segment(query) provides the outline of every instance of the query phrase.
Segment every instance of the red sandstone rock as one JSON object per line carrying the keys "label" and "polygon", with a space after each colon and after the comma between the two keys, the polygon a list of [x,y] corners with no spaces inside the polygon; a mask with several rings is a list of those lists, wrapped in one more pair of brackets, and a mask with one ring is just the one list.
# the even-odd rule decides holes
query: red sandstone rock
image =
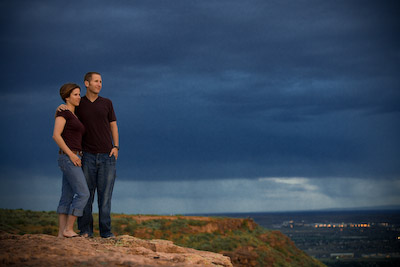
{"label": "red sandstone rock", "polygon": [[41,234],[33,235],[28,234],[22,236],[18,235],[2,234],[0,237],[0,266],[7,266],[11,265],[22,266],[124,266],[158,266],[162,265],[169,266],[232,266],[230,258],[220,254],[176,246],[171,241],[161,240],[144,240],[127,235],[119,236],[114,239],[90,238],[84,238],[80,237],[72,238],[58,238],[53,236]]}

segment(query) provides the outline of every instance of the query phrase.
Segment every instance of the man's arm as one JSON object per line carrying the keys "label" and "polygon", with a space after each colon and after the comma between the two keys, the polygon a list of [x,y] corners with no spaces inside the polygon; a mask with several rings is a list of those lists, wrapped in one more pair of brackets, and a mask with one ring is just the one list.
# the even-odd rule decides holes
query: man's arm
{"label": "man's arm", "polygon": [[55,116],[55,118],[58,111],[60,112],[63,111],[68,110],[68,106],[67,108],[66,104],[62,104],[57,107]]}
{"label": "man's arm", "polygon": [[114,146],[112,149],[109,156],[112,157],[110,156],[114,155],[116,160],[118,157],[118,151],[119,149],[115,147],[115,146],[119,147],[119,136],[117,122],[115,121],[111,122],[110,121],[110,125],[111,133],[112,137]]}

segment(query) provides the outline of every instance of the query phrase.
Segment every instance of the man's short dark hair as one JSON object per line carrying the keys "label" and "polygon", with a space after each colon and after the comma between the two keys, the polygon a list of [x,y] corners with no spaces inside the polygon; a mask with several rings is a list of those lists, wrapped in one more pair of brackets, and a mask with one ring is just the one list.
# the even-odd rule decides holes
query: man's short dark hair
{"label": "man's short dark hair", "polygon": [[101,75],[100,73],[96,72],[90,72],[86,73],[84,77],[84,81],[86,81],[90,82],[93,74]]}

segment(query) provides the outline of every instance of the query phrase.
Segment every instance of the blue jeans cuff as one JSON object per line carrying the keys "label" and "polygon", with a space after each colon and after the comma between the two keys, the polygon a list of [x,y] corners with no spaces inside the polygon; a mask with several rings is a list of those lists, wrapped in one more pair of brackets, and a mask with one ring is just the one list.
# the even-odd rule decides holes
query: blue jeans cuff
{"label": "blue jeans cuff", "polygon": [[63,206],[58,206],[57,211],[58,214],[69,214],[69,207]]}
{"label": "blue jeans cuff", "polygon": [[73,209],[71,213],[73,216],[80,217],[83,215],[83,209]]}
{"label": "blue jeans cuff", "polygon": [[60,214],[65,214],[72,215],[77,217],[81,217],[83,214],[83,209],[70,209],[69,207],[63,206],[59,206],[57,209],[57,213]]}

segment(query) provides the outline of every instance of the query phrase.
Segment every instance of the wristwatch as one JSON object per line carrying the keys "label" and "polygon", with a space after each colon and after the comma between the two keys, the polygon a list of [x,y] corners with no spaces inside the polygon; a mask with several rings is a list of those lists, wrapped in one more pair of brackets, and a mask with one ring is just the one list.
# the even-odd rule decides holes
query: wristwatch
{"label": "wristwatch", "polygon": [[118,151],[120,148],[119,146],[114,145],[113,148],[117,148]]}

